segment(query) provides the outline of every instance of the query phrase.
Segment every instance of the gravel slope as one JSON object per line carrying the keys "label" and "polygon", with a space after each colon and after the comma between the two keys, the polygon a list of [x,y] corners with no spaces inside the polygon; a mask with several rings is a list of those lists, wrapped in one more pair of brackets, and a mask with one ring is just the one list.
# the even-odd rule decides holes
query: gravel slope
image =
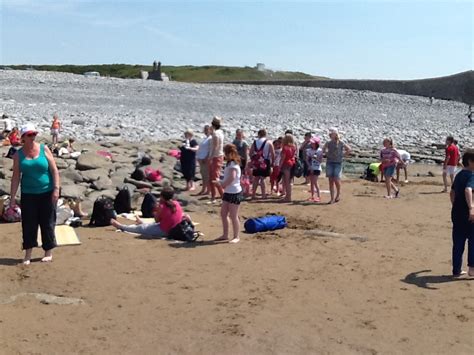
{"label": "gravel slope", "polygon": [[379,147],[384,136],[391,136],[398,146],[417,151],[443,141],[446,135],[452,134],[458,139],[461,146],[474,145],[474,127],[467,127],[466,105],[458,102],[437,100],[432,104],[425,98],[421,97],[346,90],[278,86],[256,86],[145,81],[138,79],[88,78],[75,74],[32,71],[2,70],[0,74],[0,110],[9,114],[19,125],[26,121],[33,121],[47,134],[53,112],[58,112],[64,125],[65,136],[75,135],[80,140],[101,140],[104,136],[96,128],[110,127],[119,130],[121,139],[129,141],[157,140],[178,137],[187,126],[198,130],[216,114],[225,117],[225,125],[229,139],[235,128],[242,127],[250,133],[264,126],[269,132],[270,137],[281,135],[286,128],[293,128],[299,138],[308,130],[324,135],[329,126],[338,126],[344,134],[344,139],[353,145],[363,149]]}

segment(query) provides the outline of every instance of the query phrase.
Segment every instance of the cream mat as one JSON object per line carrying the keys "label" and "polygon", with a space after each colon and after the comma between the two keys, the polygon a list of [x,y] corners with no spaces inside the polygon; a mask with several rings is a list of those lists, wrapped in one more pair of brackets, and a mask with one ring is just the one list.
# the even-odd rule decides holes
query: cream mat
{"label": "cream mat", "polygon": [[[55,231],[57,246],[80,245],[81,243],[73,227],[66,225],[58,225],[55,227]],[[38,228],[38,246],[41,247],[42,245],[41,236],[41,232]]]}

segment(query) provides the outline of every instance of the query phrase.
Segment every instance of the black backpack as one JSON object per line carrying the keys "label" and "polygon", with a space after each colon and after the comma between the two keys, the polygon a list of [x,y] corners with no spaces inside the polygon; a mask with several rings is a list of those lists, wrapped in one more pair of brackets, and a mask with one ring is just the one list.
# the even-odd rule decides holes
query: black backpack
{"label": "black backpack", "polygon": [[126,213],[130,213],[132,208],[131,207],[131,195],[129,191],[127,186],[124,186],[118,193],[115,198],[113,205],[114,209],[115,210],[117,214]]}
{"label": "black backpack", "polygon": [[143,200],[141,207],[142,217],[145,218],[150,218],[154,217],[153,211],[154,211],[157,202],[157,198],[151,193],[146,193]]}
{"label": "black backpack", "polygon": [[117,216],[114,210],[114,204],[112,199],[108,197],[102,196],[95,200],[93,207],[93,210],[89,224],[91,226],[110,226],[110,219],[115,219]]}
{"label": "black backpack", "polygon": [[293,170],[292,172],[294,177],[299,178],[302,176],[303,176],[304,171],[304,167],[303,162],[301,159],[297,158],[295,160],[295,165],[293,166]]}
{"label": "black backpack", "polygon": [[143,170],[137,167],[131,175],[131,178],[138,181],[142,181],[145,180],[145,174]]}
{"label": "black backpack", "polygon": [[140,165],[142,166],[146,166],[151,164],[151,158],[148,156],[146,155],[141,158],[141,160]]}
{"label": "black backpack", "polygon": [[194,230],[194,225],[189,220],[183,219],[180,223],[171,229],[168,234],[168,238],[171,239],[187,242],[194,242],[199,238],[200,234]]}

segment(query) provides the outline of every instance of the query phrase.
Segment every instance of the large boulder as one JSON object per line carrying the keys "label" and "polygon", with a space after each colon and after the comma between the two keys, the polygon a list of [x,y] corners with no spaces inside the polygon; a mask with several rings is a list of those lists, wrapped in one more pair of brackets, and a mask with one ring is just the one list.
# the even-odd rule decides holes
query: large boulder
{"label": "large boulder", "polygon": [[61,197],[67,198],[71,198],[75,199],[82,198],[85,194],[87,187],[79,185],[63,185],[61,188]]}
{"label": "large boulder", "polygon": [[93,182],[92,181],[91,188],[101,191],[102,190],[113,189],[114,187],[111,179],[107,177],[101,176],[101,177]]}
{"label": "large boulder", "polygon": [[81,174],[77,171],[75,169],[70,168],[59,171],[61,181],[66,180],[72,181],[74,183],[78,183],[83,182],[83,178]]}
{"label": "large boulder", "polygon": [[118,137],[121,135],[120,131],[112,128],[97,128],[94,132],[95,135],[103,136],[108,137]]}
{"label": "large boulder", "polygon": [[59,170],[66,169],[67,169],[69,165],[66,160],[60,159],[56,159],[56,165]]}
{"label": "large boulder", "polygon": [[93,182],[100,179],[106,180],[109,176],[109,170],[105,169],[92,169],[94,170],[89,170],[83,171],[80,173],[85,181],[88,182]]}
{"label": "large boulder", "polygon": [[83,171],[107,167],[107,168],[111,168],[112,164],[109,159],[106,158],[95,153],[91,153],[87,152],[89,153],[84,153],[80,155],[77,161],[76,165],[76,169]]}

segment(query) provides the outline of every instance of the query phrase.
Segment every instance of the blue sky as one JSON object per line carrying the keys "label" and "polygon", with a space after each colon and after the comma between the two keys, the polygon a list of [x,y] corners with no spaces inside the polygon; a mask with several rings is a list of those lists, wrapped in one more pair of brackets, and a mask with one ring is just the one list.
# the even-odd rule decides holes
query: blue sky
{"label": "blue sky", "polygon": [[264,62],[268,68],[299,71],[336,78],[381,78],[407,79],[440,76],[473,69],[474,60],[474,1],[349,1],[207,1],[95,0],[0,0],[0,64],[92,64],[115,63],[150,64],[155,59],[171,65],[214,65],[254,66],[258,62]]}

